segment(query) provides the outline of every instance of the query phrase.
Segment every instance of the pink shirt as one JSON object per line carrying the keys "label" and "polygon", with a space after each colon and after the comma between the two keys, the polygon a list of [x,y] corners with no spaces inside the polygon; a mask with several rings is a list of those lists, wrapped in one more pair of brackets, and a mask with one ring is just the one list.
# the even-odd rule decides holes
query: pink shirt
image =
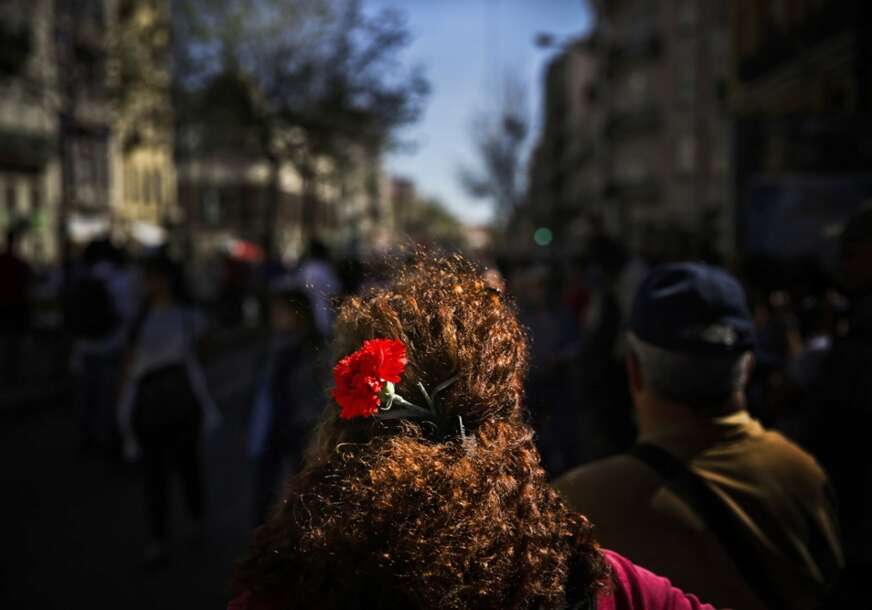
{"label": "pink shirt", "polygon": [[[687,594],[672,586],[668,579],[656,575],[634,564],[619,554],[606,550],[604,555],[612,568],[614,579],[614,585],[611,593],[600,597],[596,610],[715,610],[713,606],[701,603],[694,595]],[[277,610],[245,593],[229,603],[228,610]]]}
{"label": "pink shirt", "polygon": [[614,588],[612,594],[601,597],[598,601],[597,610],[714,610],[713,606],[701,603],[694,595],[688,594],[672,586],[669,580],[636,565],[617,553],[605,550],[605,555],[613,571]]}

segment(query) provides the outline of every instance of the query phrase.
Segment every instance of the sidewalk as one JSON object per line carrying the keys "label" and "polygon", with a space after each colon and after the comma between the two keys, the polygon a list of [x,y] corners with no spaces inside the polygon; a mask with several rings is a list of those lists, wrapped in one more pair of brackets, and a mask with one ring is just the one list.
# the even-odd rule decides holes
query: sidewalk
{"label": "sidewalk", "polygon": [[250,405],[249,398],[256,371],[257,353],[254,336],[244,334],[223,336],[222,346],[206,364],[207,381],[223,415],[223,424],[203,439],[208,501],[206,537],[194,537],[179,491],[174,485],[171,500],[172,561],[165,570],[148,574],[140,566],[147,537],[143,512],[143,482],[141,470],[78,453],[78,421],[73,412],[64,408],[42,409],[0,427],[0,477],[4,482],[4,502],[0,503],[0,534],[8,551],[0,557],[0,584],[5,608],[37,608],[49,610],[72,608],[146,610],[158,608],[224,608],[230,596],[228,585],[234,561],[239,557],[248,539],[251,470],[245,448],[245,427]]}

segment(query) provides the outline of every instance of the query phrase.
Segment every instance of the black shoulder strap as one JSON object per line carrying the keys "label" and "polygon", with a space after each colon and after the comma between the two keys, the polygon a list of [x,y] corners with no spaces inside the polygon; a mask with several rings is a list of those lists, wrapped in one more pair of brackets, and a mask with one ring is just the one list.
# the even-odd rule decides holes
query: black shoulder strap
{"label": "black shoulder strap", "polygon": [[750,559],[755,555],[755,550],[745,547],[747,535],[727,506],[710,487],[703,478],[696,474],[683,462],[660,447],[647,443],[639,443],[630,449],[629,453],[656,471],[665,481],[680,480],[687,484],[683,488],[692,496],[684,498],[700,512],[700,516],[714,534],[748,585],[757,596],[771,610],[787,610],[788,608],[777,591],[771,585],[764,572],[758,569],[756,563]]}

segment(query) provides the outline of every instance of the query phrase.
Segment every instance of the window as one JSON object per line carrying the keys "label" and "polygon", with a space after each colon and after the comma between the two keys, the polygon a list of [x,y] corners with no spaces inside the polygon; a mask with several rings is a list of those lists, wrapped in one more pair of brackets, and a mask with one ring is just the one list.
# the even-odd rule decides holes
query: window
{"label": "window", "polygon": [[33,179],[31,183],[30,194],[30,208],[31,212],[35,212],[41,210],[43,206],[43,194],[39,179]]}
{"label": "window", "polygon": [[140,175],[141,181],[141,190],[140,192],[141,200],[146,203],[151,203],[151,197],[150,172],[147,170],[142,170]]}
{"label": "window", "polygon": [[627,94],[631,97],[641,102],[648,94],[648,80],[646,74],[640,70],[635,70],[629,77],[627,81]]}
{"label": "window", "polygon": [[208,187],[203,191],[202,200],[202,206],[204,222],[210,226],[217,226],[221,221],[221,210],[219,193],[215,187]]}
{"label": "window", "polygon": [[638,183],[643,181],[649,177],[650,172],[643,155],[637,150],[627,150],[617,158],[617,163],[614,169],[614,174],[616,179],[621,182],[632,183]]}
{"label": "window", "polygon": [[716,176],[724,176],[729,172],[730,159],[729,140],[726,128],[721,126],[713,126],[711,130],[710,157],[711,155],[711,172]]}
{"label": "window", "polygon": [[768,2],[769,18],[778,30],[785,30],[789,28],[790,13],[788,0],[771,0]]}
{"label": "window", "polygon": [[141,194],[140,193],[139,172],[135,166],[130,166],[130,199],[135,202],[139,202]]}
{"label": "window", "polygon": [[[699,16],[699,0],[682,0],[679,4],[677,11],[677,24],[681,27],[694,27],[697,23]],[[726,4],[726,2],[721,3]]]}
{"label": "window", "polygon": [[93,163],[94,161],[94,174],[97,188],[103,190],[107,190],[109,186],[109,150],[108,143],[104,140],[99,140],[94,143]]}
{"label": "window", "polygon": [[696,99],[697,87],[696,57],[695,50],[690,44],[683,47],[685,51],[677,63],[676,68],[676,94],[678,102],[682,104],[693,104]]}
{"label": "window", "polygon": [[14,217],[17,212],[17,190],[14,183],[9,183],[6,187],[6,208],[9,213],[10,217]]}
{"label": "window", "polygon": [[716,66],[726,66],[730,60],[730,53],[728,33],[726,30],[717,30],[710,35],[711,54],[710,61]]}
{"label": "window", "polygon": [[676,167],[678,172],[684,174],[693,173],[696,168],[696,159],[697,155],[696,142],[692,134],[686,134],[680,137],[676,145]]}

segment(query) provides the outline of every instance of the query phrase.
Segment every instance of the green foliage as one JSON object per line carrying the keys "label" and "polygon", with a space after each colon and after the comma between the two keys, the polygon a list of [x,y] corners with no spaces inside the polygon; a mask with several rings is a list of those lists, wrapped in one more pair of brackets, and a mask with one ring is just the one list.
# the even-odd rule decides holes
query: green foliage
{"label": "green foliage", "polygon": [[432,244],[437,244],[450,249],[463,249],[466,239],[464,226],[438,199],[416,199],[406,203],[406,209],[400,212],[400,217],[404,219],[403,230],[413,241]]}
{"label": "green foliage", "polygon": [[[398,64],[398,55],[410,40],[402,15],[389,10],[369,17],[357,0],[179,0],[174,9],[175,66],[177,98],[181,104],[191,103],[201,118],[202,93],[215,87],[216,80],[229,73],[249,87],[248,97],[257,119],[242,115],[238,123],[248,120],[270,155],[287,158],[301,166],[317,155],[341,157],[349,142],[378,147],[389,142],[395,129],[418,118],[429,87],[419,70],[404,71]],[[301,130],[305,138],[285,138],[288,130]],[[223,125],[215,123],[209,129],[220,129]]]}

